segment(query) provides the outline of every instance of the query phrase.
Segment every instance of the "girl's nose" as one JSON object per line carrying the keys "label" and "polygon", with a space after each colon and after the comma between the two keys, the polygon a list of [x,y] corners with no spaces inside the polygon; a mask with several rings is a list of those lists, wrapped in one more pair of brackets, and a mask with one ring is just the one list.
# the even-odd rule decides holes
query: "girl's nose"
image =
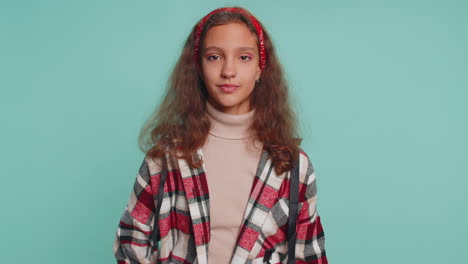
{"label": "girl's nose", "polygon": [[221,74],[223,78],[231,78],[235,76],[236,74],[235,64],[233,61],[229,60],[225,60],[225,61],[222,68]]}

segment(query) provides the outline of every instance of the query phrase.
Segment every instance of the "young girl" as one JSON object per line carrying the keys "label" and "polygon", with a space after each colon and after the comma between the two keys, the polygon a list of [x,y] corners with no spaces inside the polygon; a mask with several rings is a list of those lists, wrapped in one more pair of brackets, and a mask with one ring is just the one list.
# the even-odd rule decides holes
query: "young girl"
{"label": "young girl", "polygon": [[[122,215],[115,238],[114,253],[118,263],[197,263],[201,264],[246,263],[328,263],[324,247],[324,234],[316,206],[316,180],[311,161],[301,148],[293,112],[288,101],[288,89],[270,37],[261,23],[247,10],[237,7],[217,9],[208,14],[193,27],[169,81],[169,88],[159,108],[142,131],[139,141],[146,154],[138,173],[127,205]],[[289,186],[293,167],[298,161],[298,207],[295,228],[296,234],[294,258],[287,259],[292,247],[288,247]]]}

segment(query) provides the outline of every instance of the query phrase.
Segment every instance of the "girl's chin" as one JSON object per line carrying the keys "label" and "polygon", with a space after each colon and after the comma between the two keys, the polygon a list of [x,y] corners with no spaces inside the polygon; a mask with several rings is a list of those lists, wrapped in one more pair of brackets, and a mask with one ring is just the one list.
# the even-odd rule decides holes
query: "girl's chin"
{"label": "girl's chin", "polygon": [[216,104],[214,107],[223,112],[233,114],[243,114],[249,111],[249,106],[247,102],[247,105],[244,101],[240,100],[215,100]]}

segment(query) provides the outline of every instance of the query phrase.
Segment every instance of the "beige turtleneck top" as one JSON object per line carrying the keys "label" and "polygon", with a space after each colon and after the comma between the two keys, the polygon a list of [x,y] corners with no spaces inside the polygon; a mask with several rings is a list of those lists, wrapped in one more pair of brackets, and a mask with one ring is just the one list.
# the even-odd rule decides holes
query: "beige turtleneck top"
{"label": "beige turtleneck top", "polygon": [[229,263],[234,250],[238,233],[245,211],[261,153],[263,145],[259,140],[253,141],[253,132],[248,129],[252,122],[255,109],[247,113],[239,115],[227,114],[218,110],[207,102],[206,107],[207,115],[211,123],[209,135],[202,149],[204,160],[205,173],[207,178],[210,200],[210,216],[211,236],[209,247],[208,259],[210,264],[220,264]]}

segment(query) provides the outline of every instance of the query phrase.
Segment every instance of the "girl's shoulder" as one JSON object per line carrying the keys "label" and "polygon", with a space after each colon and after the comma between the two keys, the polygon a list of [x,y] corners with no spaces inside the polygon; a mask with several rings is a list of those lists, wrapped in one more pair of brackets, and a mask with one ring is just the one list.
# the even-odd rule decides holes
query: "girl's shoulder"
{"label": "girl's shoulder", "polygon": [[[177,148],[175,148],[176,150],[171,149],[172,146],[165,146],[165,151],[163,155],[162,153],[162,157],[154,157],[153,155],[149,156],[147,152],[145,155],[144,160],[143,162],[146,163],[151,174],[161,173],[164,170],[168,170],[168,171],[172,170],[177,169],[178,165],[178,161],[177,154],[181,153],[177,152]],[[172,141],[176,142],[176,140]]]}
{"label": "girl's shoulder", "polygon": [[305,168],[310,172],[307,174],[310,174],[314,172],[314,170],[311,159],[304,149],[300,147],[299,150],[299,163],[301,168],[307,167]]}
{"label": "girl's shoulder", "polygon": [[300,194],[299,199],[300,202],[309,201],[315,197],[317,192],[316,180],[315,171],[309,154],[304,151],[304,149],[300,148],[299,161],[299,180],[300,184],[299,191]]}

